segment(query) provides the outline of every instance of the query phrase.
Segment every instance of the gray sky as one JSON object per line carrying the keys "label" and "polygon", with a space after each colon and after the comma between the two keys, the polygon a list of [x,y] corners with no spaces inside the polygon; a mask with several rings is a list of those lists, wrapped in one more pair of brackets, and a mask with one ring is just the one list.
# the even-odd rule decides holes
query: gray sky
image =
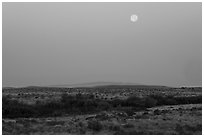
{"label": "gray sky", "polygon": [[[102,81],[113,82],[124,82],[173,86],[202,86],[202,10],[201,3],[3,3],[3,25],[2,66],[3,86],[27,86],[72,84]],[[130,17],[133,13],[138,15],[138,21],[134,23],[130,21]]]}

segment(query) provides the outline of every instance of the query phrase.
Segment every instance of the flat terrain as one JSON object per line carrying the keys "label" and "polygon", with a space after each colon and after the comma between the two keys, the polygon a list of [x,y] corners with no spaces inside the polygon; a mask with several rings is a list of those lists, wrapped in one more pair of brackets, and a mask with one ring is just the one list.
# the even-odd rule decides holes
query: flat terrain
{"label": "flat terrain", "polygon": [[[24,104],[33,105],[54,101],[59,102],[65,95],[72,96],[76,96],[80,94],[80,96],[90,95],[94,99],[101,100],[104,103],[94,112],[94,106],[91,111],[84,111],[84,113],[80,113],[74,109],[76,113],[67,113],[67,111],[63,111],[63,113],[57,109],[59,112],[54,115],[41,116],[23,115],[14,116],[9,113],[11,115],[6,115],[8,110],[4,110],[6,105],[3,103],[3,115],[2,128],[3,134],[24,134],[39,135],[44,134],[48,135],[55,134],[94,134],[115,135],[120,134],[129,135],[133,134],[138,135],[144,134],[148,135],[155,134],[164,134],[173,135],[178,134],[182,135],[187,134],[202,135],[202,102],[198,103],[192,97],[196,98],[202,96],[202,88],[184,88],[150,87],[126,88],[128,87],[121,88],[114,87],[86,88],[53,88],[30,87],[26,88],[13,88],[3,89],[3,97],[7,97],[10,100],[15,100]],[[133,100],[133,104],[127,103],[131,97],[136,97],[139,99],[145,98],[144,107],[142,103],[138,105]],[[170,99],[166,104],[161,104],[159,99],[154,98],[154,96],[164,98],[165,100]],[[111,104],[111,108],[100,108],[102,106],[105,106],[104,102]],[[144,97],[148,97],[151,96],[151,99]],[[116,102],[118,99],[120,102]],[[122,104],[121,101],[125,101]]]}
{"label": "flat terrain", "polygon": [[92,95],[96,98],[110,100],[112,100],[116,98],[120,99],[124,99],[129,97],[132,96],[136,96],[140,97],[152,95],[171,96],[180,96],[184,97],[191,96],[197,96],[202,95],[202,88],[198,87],[188,88],[179,88],[157,87],[133,86],[116,86],[112,85],[114,86],[103,86],[92,88],[65,88],[45,87],[37,87],[17,88],[9,88],[3,89],[3,94],[4,96],[8,95],[10,99],[16,99],[23,102],[30,104],[36,103],[36,101],[41,101],[56,100],[60,99],[62,94],[65,93],[71,95],[81,94],[84,95]]}

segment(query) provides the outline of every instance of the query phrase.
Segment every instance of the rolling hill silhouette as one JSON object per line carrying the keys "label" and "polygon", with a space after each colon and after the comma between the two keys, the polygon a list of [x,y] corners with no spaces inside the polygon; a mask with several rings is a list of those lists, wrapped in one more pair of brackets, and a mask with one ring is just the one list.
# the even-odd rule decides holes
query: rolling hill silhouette
{"label": "rolling hill silhouette", "polygon": [[57,85],[53,85],[48,87],[60,87],[64,88],[62,87],[67,88],[167,88],[166,86],[156,85],[147,85],[136,83],[131,83],[115,82],[93,82],[89,83],[75,84],[71,84]]}

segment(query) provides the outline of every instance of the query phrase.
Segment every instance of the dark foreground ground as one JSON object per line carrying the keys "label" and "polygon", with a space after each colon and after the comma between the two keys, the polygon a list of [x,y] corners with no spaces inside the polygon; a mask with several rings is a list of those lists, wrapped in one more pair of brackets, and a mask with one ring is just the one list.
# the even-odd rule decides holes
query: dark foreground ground
{"label": "dark foreground ground", "polygon": [[57,134],[94,134],[117,135],[154,135],[158,134],[183,135],[187,134],[202,135],[202,88],[154,88],[146,88],[142,87],[138,88],[115,88],[80,88],[76,89],[62,88],[48,88],[30,87],[28,88],[14,88],[3,89],[3,99],[2,112],[3,116],[2,125],[2,134],[12,134],[16,135],[20,134],[29,135],[27,134],[35,135],[48,134],[46,135]]}

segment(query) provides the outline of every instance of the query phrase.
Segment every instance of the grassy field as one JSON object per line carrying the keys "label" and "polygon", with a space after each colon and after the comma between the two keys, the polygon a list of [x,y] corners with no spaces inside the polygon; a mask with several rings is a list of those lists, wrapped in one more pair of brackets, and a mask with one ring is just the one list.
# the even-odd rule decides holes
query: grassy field
{"label": "grassy field", "polygon": [[202,108],[201,104],[193,104],[188,105],[182,105],[159,107],[152,108],[145,111],[141,111],[136,113],[131,116],[125,114],[120,112],[112,111],[107,112],[105,111],[100,113],[94,114],[81,115],[69,116],[56,117],[38,118],[17,118],[12,120],[10,119],[3,119],[3,134],[30,134],[34,135],[47,134],[91,134],[128,134],[165,134],[201,134],[202,128]]}
{"label": "grassy field", "polygon": [[[103,89],[103,93],[111,97],[106,99],[101,97],[97,91],[98,98],[93,89],[80,89],[82,90],[75,89],[70,91],[70,89],[55,89],[49,92],[44,88],[40,95],[45,97],[44,101],[41,97],[31,96],[30,94],[29,98],[37,98],[33,101],[25,101],[26,96],[23,94],[32,93],[36,95],[35,89],[40,93],[39,89],[34,88],[31,90],[25,91],[14,89],[7,91],[3,90],[3,99],[2,112],[3,116],[2,123],[2,134],[19,135],[39,135],[44,134],[48,135],[57,134],[66,134],[81,135],[85,134],[114,135],[155,135],[159,134],[174,135],[186,135],[190,134],[194,135],[198,135],[202,134],[202,94],[201,90],[191,89],[170,89],[172,93],[183,92],[179,94],[162,94],[165,89]],[[141,93],[142,90],[146,90],[142,96],[137,96],[137,92]],[[123,95],[123,98],[118,98],[115,94]],[[145,94],[148,90],[151,94]],[[133,92],[135,94],[127,94]],[[56,94],[57,97],[52,97]]]}

